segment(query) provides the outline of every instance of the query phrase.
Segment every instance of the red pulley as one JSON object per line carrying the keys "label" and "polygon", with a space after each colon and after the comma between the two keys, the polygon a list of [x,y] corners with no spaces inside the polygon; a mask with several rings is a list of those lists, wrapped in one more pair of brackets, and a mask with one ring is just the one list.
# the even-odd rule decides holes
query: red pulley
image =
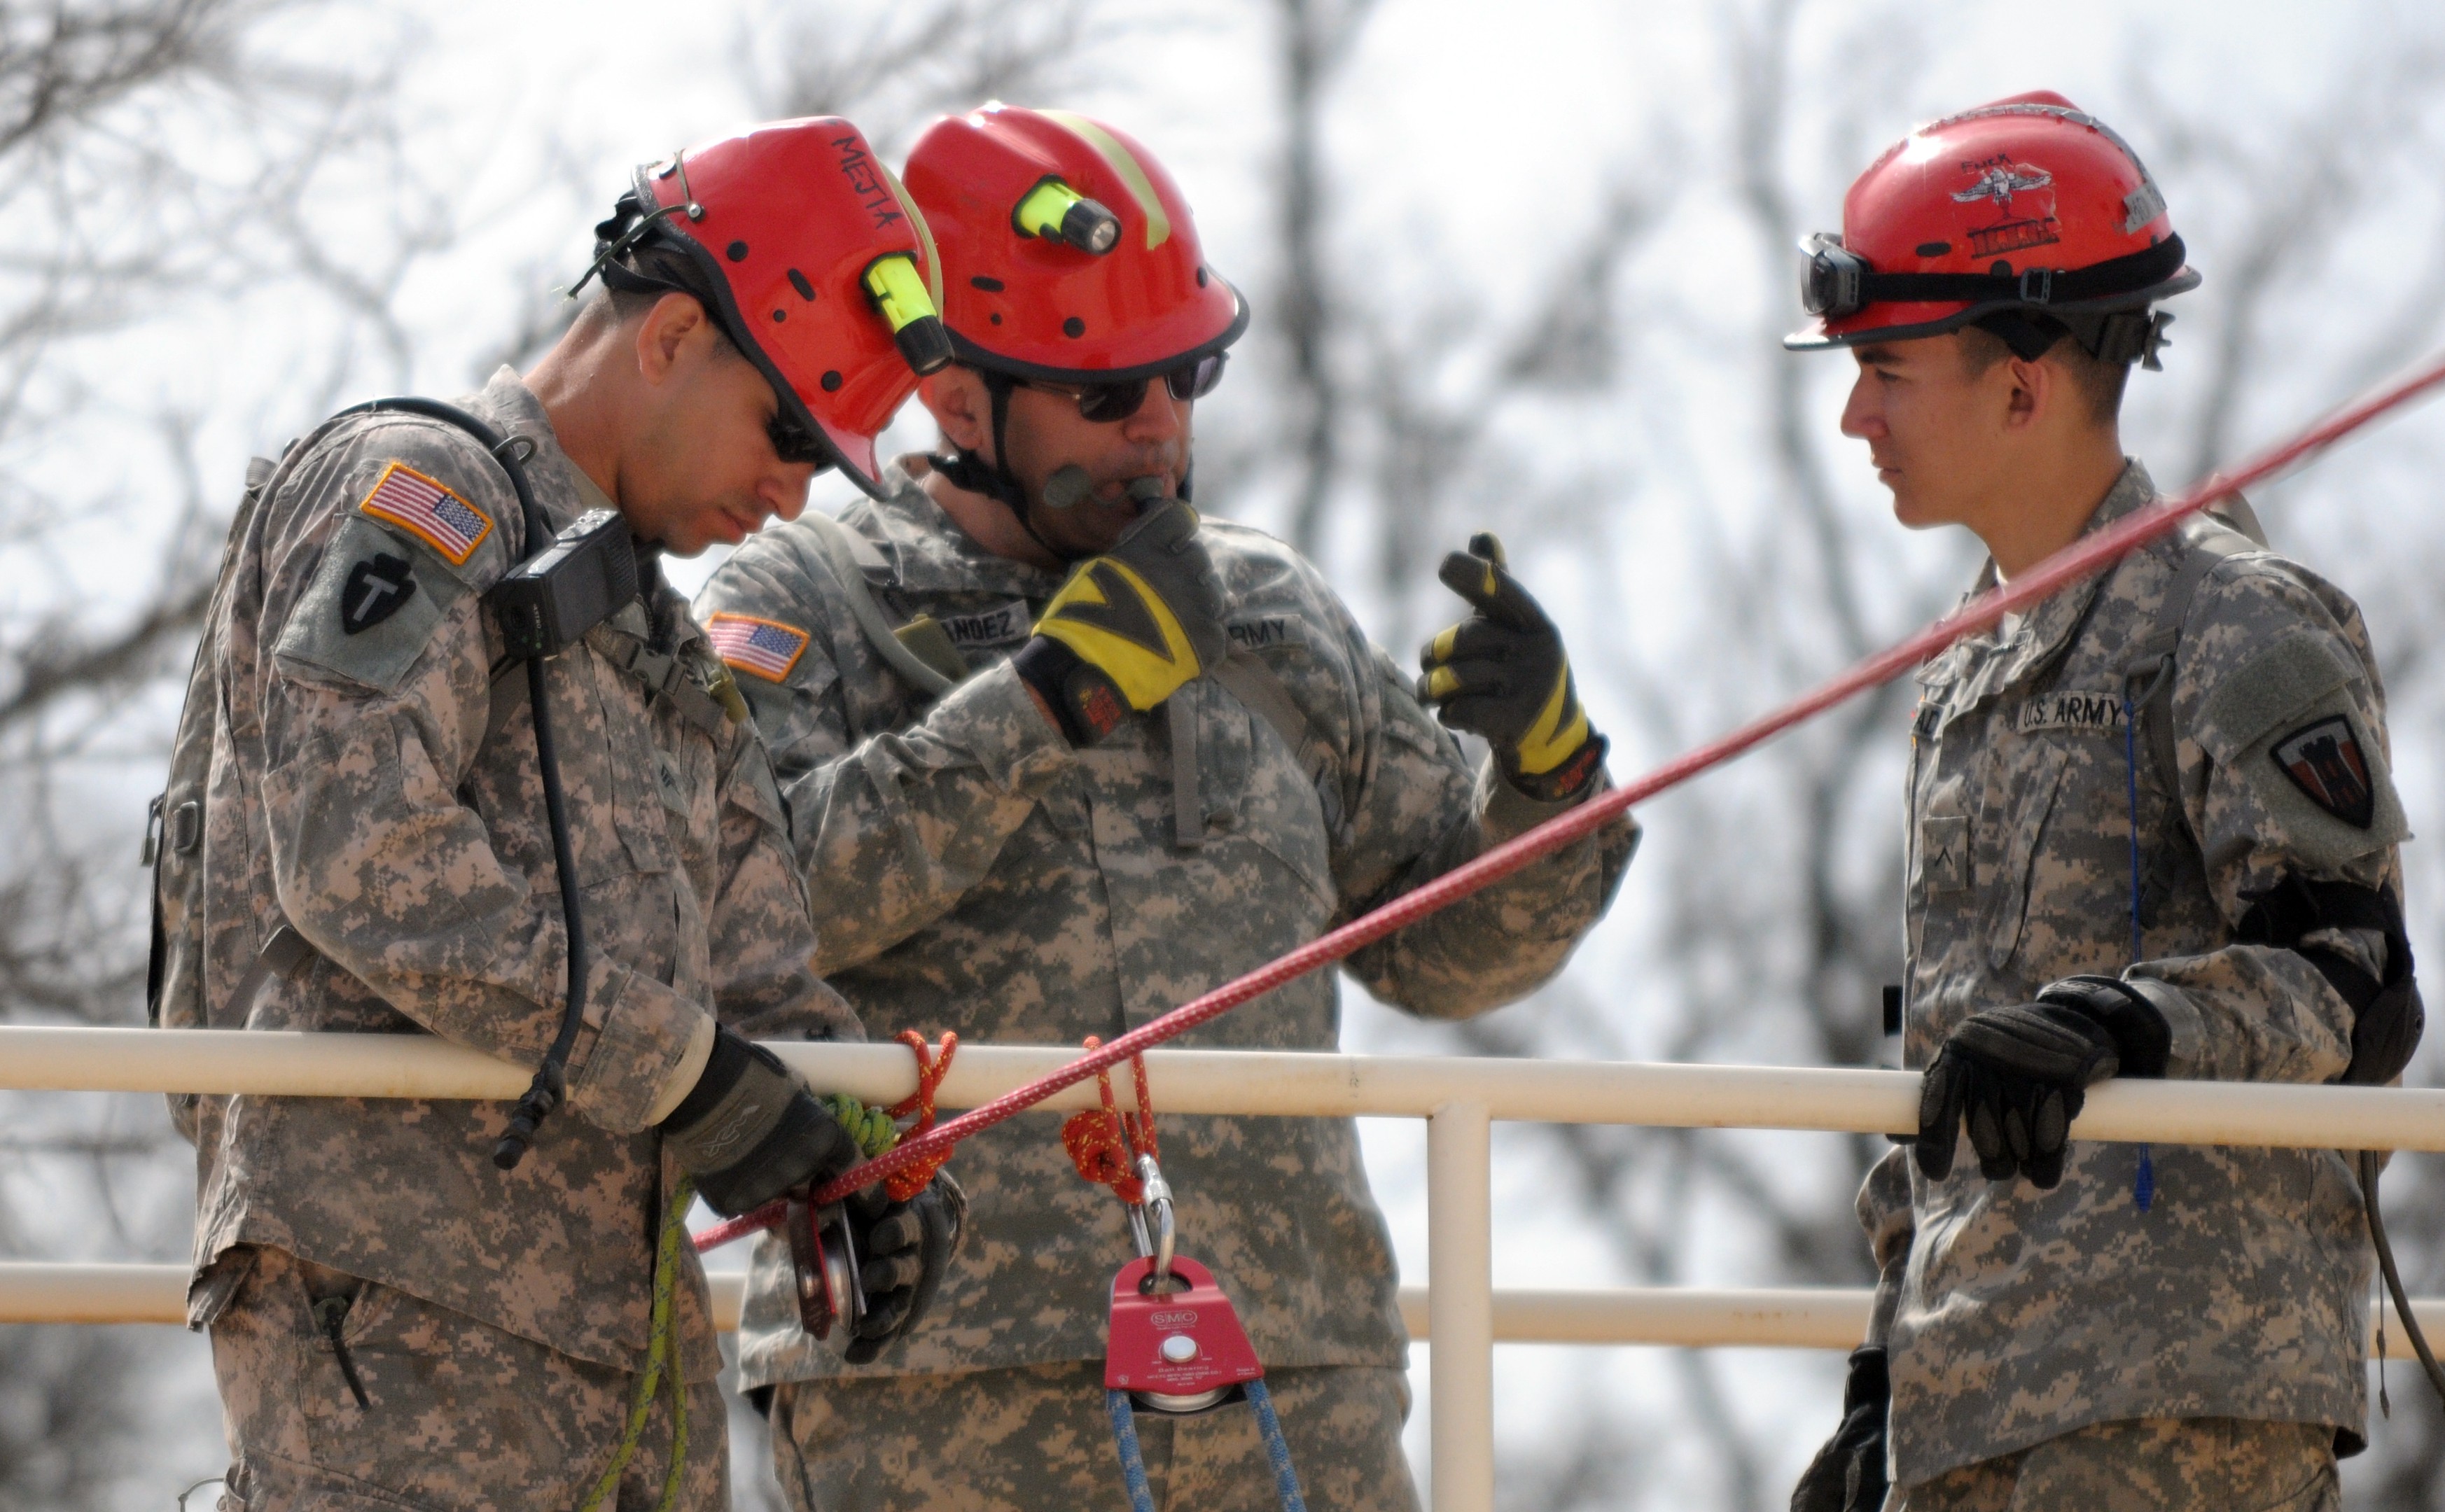
{"label": "red pulley", "polygon": [[1183,1290],[1161,1289],[1154,1282],[1155,1257],[1148,1256],[1125,1264],[1113,1280],[1105,1382],[1108,1390],[1129,1391],[1141,1407],[1181,1415],[1222,1405],[1264,1372],[1231,1302],[1204,1265],[1178,1256],[1168,1261],[1174,1279],[1186,1284]]}

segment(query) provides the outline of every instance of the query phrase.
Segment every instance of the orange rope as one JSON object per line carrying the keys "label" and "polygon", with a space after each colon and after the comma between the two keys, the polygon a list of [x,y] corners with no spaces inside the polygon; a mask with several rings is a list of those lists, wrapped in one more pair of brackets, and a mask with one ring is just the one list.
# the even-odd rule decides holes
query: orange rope
{"label": "orange rope", "polygon": [[[930,1050],[924,1036],[915,1030],[903,1029],[895,1037],[917,1056],[920,1083],[915,1093],[885,1110],[890,1117],[899,1118],[914,1113],[917,1121],[903,1132],[902,1138],[919,1137],[936,1126],[936,1097],[941,1082],[950,1067],[959,1044],[957,1033],[944,1032],[938,1050]],[[894,1202],[907,1202],[924,1190],[948,1159],[954,1147],[947,1147],[887,1176],[885,1185],[887,1195]]]}
{"label": "orange rope", "polygon": [[[1108,1069],[1097,1075],[1103,1108],[1076,1112],[1063,1123],[1061,1141],[1082,1179],[1110,1186],[1122,1202],[1134,1205],[1145,1201],[1144,1184],[1134,1170],[1135,1156],[1142,1154],[1160,1160],[1159,1144],[1143,1057],[1131,1057],[1138,1109],[1133,1115],[1119,1111]],[[1084,1047],[1092,1051],[1101,1045],[1100,1036],[1089,1036]]]}

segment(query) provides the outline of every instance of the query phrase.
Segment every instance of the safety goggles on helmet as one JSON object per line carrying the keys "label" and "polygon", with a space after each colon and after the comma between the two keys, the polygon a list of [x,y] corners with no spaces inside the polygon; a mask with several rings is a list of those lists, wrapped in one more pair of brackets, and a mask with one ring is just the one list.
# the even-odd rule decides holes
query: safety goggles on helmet
{"label": "safety goggles on helmet", "polygon": [[[1133,418],[1142,408],[1152,381],[1144,377],[1114,383],[1075,385],[1030,383],[1026,386],[1073,398],[1076,401],[1081,418],[1093,423],[1115,423]],[[1218,386],[1227,361],[1227,352],[1212,352],[1173,368],[1160,375],[1171,399],[1185,403],[1207,396]]]}
{"label": "safety goggles on helmet", "polygon": [[1801,297],[1803,309],[1809,314],[1836,318],[1855,313],[1866,305],[1863,291],[1870,270],[1866,261],[1843,248],[1838,234],[1819,233],[1803,238],[1799,246],[1803,257],[1801,284]]}
{"label": "safety goggles on helmet", "polygon": [[2162,342],[2162,322],[2148,317],[2149,306],[2197,286],[2157,185],[2123,139],[2059,95],[2040,90],[1989,103],[1922,126],[1879,158],[1845,193],[1841,234],[1815,234],[1801,241],[1801,297],[1811,321],[1783,340],[1794,350],[1935,336],[1973,325],[1993,330],[2025,354],[2067,329],[2094,351],[2151,355]]}
{"label": "safety goggles on helmet", "polygon": [[2017,273],[1875,272],[1864,259],[1844,248],[1838,235],[1820,232],[1802,239],[1801,300],[1806,312],[1832,320],[1853,314],[1875,303],[1965,302],[1972,314],[2009,305],[2080,311],[2094,310],[2164,289],[2184,269],[2185,250],[2178,234],[2131,254],[2077,269],[2027,268]]}

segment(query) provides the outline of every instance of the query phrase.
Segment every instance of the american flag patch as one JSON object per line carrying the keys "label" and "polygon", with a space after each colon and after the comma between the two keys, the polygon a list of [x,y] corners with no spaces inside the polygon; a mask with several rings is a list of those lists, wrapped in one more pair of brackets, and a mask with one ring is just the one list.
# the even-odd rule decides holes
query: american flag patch
{"label": "american flag patch", "polygon": [[391,461],[359,508],[361,513],[402,528],[429,545],[454,566],[462,566],[494,529],[493,519],[442,484],[397,461]]}
{"label": "american flag patch", "polygon": [[705,625],[714,650],[726,665],[778,682],[785,680],[811,639],[807,631],[785,624],[730,613],[715,613]]}

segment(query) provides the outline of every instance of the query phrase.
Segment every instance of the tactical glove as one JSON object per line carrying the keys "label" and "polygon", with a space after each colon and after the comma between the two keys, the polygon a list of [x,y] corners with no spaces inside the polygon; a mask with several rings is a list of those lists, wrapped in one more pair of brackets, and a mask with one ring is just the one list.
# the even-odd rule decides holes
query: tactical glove
{"label": "tactical glove", "polygon": [[2040,1189],[2053,1189],[2061,1181],[2070,1125],[2084,1105],[2084,1088],[2115,1074],[2161,1077],[2170,1054],[2170,1031],[2158,1010],[2135,989],[2112,977],[2067,978],[2044,989],[2036,1002],[1973,1013],[1947,1036],[1924,1076],[1914,1159],[1926,1178],[1942,1181],[1950,1172],[1957,1135],[1965,1120],[1983,1175],[1994,1182],[2024,1175]]}
{"label": "tactical glove", "polygon": [[911,1332],[925,1314],[940,1285],[963,1230],[967,1204],[962,1190],[947,1173],[938,1173],[928,1185],[906,1203],[890,1203],[878,1183],[851,1196],[845,1205],[856,1255],[865,1309],[845,1353],[849,1364],[864,1364],[875,1359],[886,1344]]}
{"label": "tactical glove", "polygon": [[1790,1501],[1791,1512],[1879,1512],[1888,1489],[1886,1463],[1890,1393],[1886,1349],[1870,1344],[1853,1351],[1843,1398],[1843,1418],[1836,1432],[1820,1448],[1797,1484]]}
{"label": "tactical glove", "polygon": [[661,1125],[665,1148],[694,1179],[705,1203],[726,1218],[745,1213],[795,1188],[827,1182],[859,1163],[862,1152],[833,1116],[772,1053],[723,1027],[717,1029],[714,1048],[695,1087]]}
{"label": "tactical glove", "polygon": [[1152,709],[1228,653],[1224,598],[1219,576],[1197,535],[1198,516],[1189,505],[1172,498],[1152,506],[1128,528],[1108,553],[1082,562],[1054,596],[1014,663],[1019,674],[1052,707],[1073,747],[1100,741],[1133,713]]}
{"label": "tactical glove", "polygon": [[1435,708],[1446,726],[1480,735],[1491,744],[1512,787],[1529,796],[1548,802],[1574,799],[1588,790],[1602,764],[1607,742],[1589,726],[1558,631],[1541,608],[1508,571],[1502,545],[1492,533],[1472,535],[1467,551],[1448,553],[1439,569],[1439,579],[1477,610],[1471,617],[1440,632],[1422,649],[1418,698]]}

